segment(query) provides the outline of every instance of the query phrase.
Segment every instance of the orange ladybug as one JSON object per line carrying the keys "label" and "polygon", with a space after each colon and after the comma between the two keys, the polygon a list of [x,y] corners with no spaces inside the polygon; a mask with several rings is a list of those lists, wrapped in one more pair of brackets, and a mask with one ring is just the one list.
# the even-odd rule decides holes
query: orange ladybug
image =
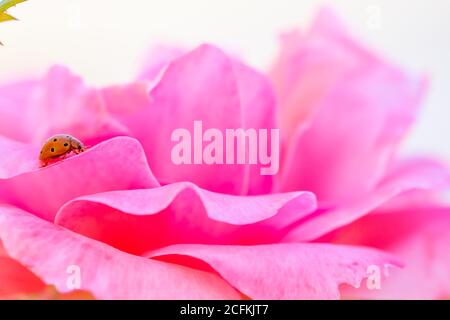
{"label": "orange ladybug", "polygon": [[59,134],[53,136],[46,141],[42,148],[40,152],[39,159],[43,164],[42,166],[46,166],[51,161],[59,158],[64,159],[69,153],[73,152],[76,154],[80,153],[86,150],[86,148],[82,142],[74,137],[68,134]]}

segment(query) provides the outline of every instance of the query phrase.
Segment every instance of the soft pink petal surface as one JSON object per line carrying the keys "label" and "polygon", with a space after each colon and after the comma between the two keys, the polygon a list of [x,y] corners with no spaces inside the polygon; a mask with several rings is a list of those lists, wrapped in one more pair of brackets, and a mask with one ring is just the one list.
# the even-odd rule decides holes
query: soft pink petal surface
{"label": "soft pink petal surface", "polygon": [[67,273],[67,267],[72,266],[79,266],[81,278],[81,289],[91,291],[97,298],[104,299],[236,299],[240,296],[221,279],[211,274],[175,265],[131,255],[117,250],[102,243],[81,236],[13,207],[0,206],[0,238],[5,248],[11,256],[30,268],[46,282],[56,285],[59,290],[68,292],[67,282],[71,274]]}
{"label": "soft pink petal surface", "polygon": [[112,245],[124,251],[140,254],[146,251],[167,245],[181,243],[213,243],[217,244],[268,243],[276,241],[284,234],[283,230],[295,221],[315,210],[316,205],[314,196],[307,192],[298,192],[260,196],[236,196],[215,193],[201,189],[191,183],[177,183],[153,189],[117,191],[84,196],[71,201],[63,206],[57,214],[55,222],[71,230]]}
{"label": "soft pink petal surface", "polygon": [[450,172],[447,166],[432,160],[421,158],[403,160],[395,164],[382,182],[371,192],[363,196],[356,200],[348,202],[339,206],[328,208],[322,208],[312,215],[301,221],[287,235],[283,240],[289,242],[308,241],[316,239],[325,234],[354,221],[401,195],[415,190],[430,191],[434,191],[443,190],[450,187]]}
{"label": "soft pink petal surface", "polygon": [[159,45],[151,48],[148,52],[145,57],[142,69],[139,73],[138,78],[140,80],[151,81],[155,80],[166,67],[174,60],[178,58],[188,51],[177,46],[165,45]]}
{"label": "soft pink petal surface", "polygon": [[[204,45],[190,52],[177,48],[161,47],[151,52],[136,82],[99,89],[89,87],[64,67],[55,66],[39,81],[26,81],[0,87],[0,200],[15,206],[0,204],[0,241],[11,256],[28,266],[45,280],[67,291],[67,267],[74,264],[82,268],[82,289],[92,291],[97,298],[146,299],[231,299],[240,297],[233,288],[254,299],[337,299],[340,285],[358,286],[367,275],[367,266],[401,265],[387,251],[406,261],[405,271],[391,270],[381,290],[345,289],[343,297],[386,298],[446,298],[450,296],[449,209],[429,204],[439,190],[450,187],[449,168],[424,158],[393,163],[398,146],[414,119],[426,87],[426,78],[409,74],[371,53],[354,41],[331,11],[323,10],[308,32],[296,31],[283,36],[280,55],[270,74],[276,98],[266,77],[210,45]],[[203,129],[270,129],[282,125],[282,170],[276,178],[260,175],[260,165],[175,165],[171,158],[173,130],[183,128],[192,132],[193,121],[203,121]],[[56,133],[72,134],[90,146],[88,151],[40,169],[37,157],[42,141]],[[300,243],[313,240],[330,242],[334,244]],[[312,193],[297,190],[309,190],[318,195],[320,207]],[[148,253],[150,259],[131,255]],[[283,193],[260,196],[275,190]]]}
{"label": "soft pink petal surface", "polygon": [[80,77],[73,74],[66,68],[62,66],[54,66],[40,79],[22,81],[8,85],[0,86],[0,134],[22,142],[30,142],[40,146],[49,136],[58,133],[67,133],[73,135],[87,143],[97,143],[108,138],[126,133],[126,128],[110,116],[102,99],[101,91],[91,88],[84,84]]}
{"label": "soft pink petal surface", "polygon": [[99,144],[78,155],[69,158],[47,167],[41,168],[38,160],[39,148],[0,137],[0,194],[2,201],[11,203],[30,211],[48,220],[52,220],[60,207],[66,202],[81,195],[114,190],[149,188],[159,186],[152,174],[146,161],[145,155],[139,142],[132,138],[126,137],[117,137]]}
{"label": "soft pink petal surface", "polygon": [[[193,164],[175,165],[171,158],[171,150],[179,142],[170,140],[174,129],[188,129],[193,137],[193,121],[202,121],[203,132],[211,128],[219,129],[225,135],[225,129],[248,128],[275,128],[275,102],[269,83],[265,76],[233,60],[220,50],[210,45],[204,45],[172,61],[166,68],[157,82],[150,90],[147,107],[142,105],[146,95],[135,86],[105,88],[105,101],[111,101],[111,109],[118,110],[125,109],[125,100],[129,102],[126,107],[139,110],[132,114],[116,113],[122,123],[128,127],[132,135],[140,140],[146,152],[150,166],[158,179],[163,184],[182,181],[191,181],[203,188],[218,192],[236,194],[258,194],[270,192],[272,185],[272,177],[260,175],[259,165],[221,165]],[[120,108],[112,97],[120,94],[124,107]],[[130,99],[126,99],[127,87]],[[192,164],[194,160],[194,154],[192,154]],[[200,151],[201,155],[203,150],[200,146]]]}
{"label": "soft pink petal surface", "polygon": [[396,259],[376,250],[346,246],[319,244],[273,244],[272,245],[242,246],[177,245],[164,248],[150,253],[149,256],[156,257],[168,256],[166,260],[190,264],[189,257],[199,259],[205,262],[221,275],[227,281],[241,292],[253,299],[336,299],[340,298],[339,285],[344,284],[359,286],[362,279],[366,277],[368,265],[401,265]]}
{"label": "soft pink petal surface", "polygon": [[99,90],[91,88],[85,85],[80,77],[73,74],[67,69],[61,66],[55,66],[50,69],[33,93],[33,100],[30,106],[28,114],[25,114],[30,120],[31,125],[34,125],[33,142],[40,144],[52,135],[60,133],[67,133],[76,137],[87,144],[93,144],[109,138],[127,133],[126,128],[109,115]]}
{"label": "soft pink petal surface", "polygon": [[394,269],[381,285],[381,290],[349,290],[344,293],[347,297],[387,299],[448,299],[450,295],[450,209],[445,207],[437,207],[429,206],[420,208],[412,208],[396,211],[384,211],[369,215],[348,226],[333,233],[328,237],[329,241],[344,243],[370,246],[391,252],[405,261],[405,268],[399,272]]}
{"label": "soft pink petal surface", "polygon": [[141,113],[147,108],[151,101],[149,93],[151,86],[148,82],[138,81],[123,85],[115,85],[106,87],[101,90],[103,99],[109,111],[117,117],[121,118],[123,122],[128,123],[132,126],[131,119],[135,119],[135,113]]}
{"label": "soft pink petal surface", "polygon": [[[295,122],[295,126],[284,124],[290,143],[284,160],[279,189],[285,191],[300,189],[313,191],[321,202],[339,202],[350,197],[356,197],[370,190],[381,178],[398,144],[415,117],[416,111],[425,89],[425,79],[407,74],[400,69],[372,55],[353,41],[338,24],[330,12],[324,11],[318,18],[309,34],[304,37],[289,36],[287,47],[291,69],[285,79],[281,76],[286,82],[297,81],[298,87],[290,85],[288,89],[293,98],[280,108],[282,117]],[[297,46],[289,42],[301,42]]]}
{"label": "soft pink petal surface", "polygon": [[33,98],[32,92],[37,86],[38,82],[33,80],[29,80],[25,81],[20,81],[12,84],[4,85],[0,85],[0,134],[10,138],[24,142],[29,140],[33,133],[27,115],[29,111],[31,99]]}

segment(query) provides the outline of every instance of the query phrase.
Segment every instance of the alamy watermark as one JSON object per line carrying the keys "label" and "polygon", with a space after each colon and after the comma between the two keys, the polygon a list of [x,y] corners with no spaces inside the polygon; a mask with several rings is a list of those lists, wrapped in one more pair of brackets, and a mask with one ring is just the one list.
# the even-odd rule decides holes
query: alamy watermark
{"label": "alamy watermark", "polygon": [[392,266],[388,264],[386,264],[382,267],[381,267],[377,265],[371,265],[367,266],[366,273],[367,274],[366,285],[367,289],[372,290],[380,290],[381,288],[381,284],[383,276],[384,274],[384,277],[389,277],[389,270]]}
{"label": "alamy watermark", "polygon": [[382,30],[383,26],[383,15],[382,11],[381,6],[375,4],[367,6],[366,11],[366,25],[369,30],[374,31],[378,31]]}
{"label": "alamy watermark", "polygon": [[66,268],[66,272],[68,275],[66,282],[66,285],[67,289],[72,290],[80,289],[81,287],[81,270],[80,266],[76,265],[70,265]]}
{"label": "alamy watermark", "polygon": [[244,164],[261,166],[260,171],[260,175],[273,175],[277,174],[279,169],[280,137],[279,129],[257,129],[249,128],[225,129],[224,132],[215,128],[210,128],[203,131],[203,122],[199,120],[193,122],[192,135],[190,130],[186,128],[179,128],[174,130],[171,135],[172,142],[176,142],[171,151],[171,159],[174,164],[179,165],[188,164],[227,165]]}

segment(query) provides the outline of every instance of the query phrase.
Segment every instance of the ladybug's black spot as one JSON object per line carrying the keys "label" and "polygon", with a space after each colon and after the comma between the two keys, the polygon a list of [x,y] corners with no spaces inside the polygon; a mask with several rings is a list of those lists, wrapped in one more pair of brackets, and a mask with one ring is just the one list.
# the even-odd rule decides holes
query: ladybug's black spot
{"label": "ladybug's black spot", "polygon": [[67,147],[68,145],[68,143],[64,143],[64,146]]}
{"label": "ladybug's black spot", "polygon": [[54,142],[58,141],[57,140],[56,137],[53,141]]}
{"label": "ladybug's black spot", "polygon": [[54,152],[56,150],[53,148],[51,148],[51,152]]}

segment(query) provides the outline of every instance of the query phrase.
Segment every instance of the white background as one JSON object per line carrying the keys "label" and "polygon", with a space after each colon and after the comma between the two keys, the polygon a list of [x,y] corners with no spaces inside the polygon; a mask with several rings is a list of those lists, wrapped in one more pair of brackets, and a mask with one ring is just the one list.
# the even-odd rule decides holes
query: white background
{"label": "white background", "polygon": [[[240,54],[249,63],[261,69],[267,68],[275,54],[278,34],[293,27],[306,28],[319,8],[326,4],[336,10],[348,24],[355,35],[384,55],[414,71],[423,71],[431,76],[432,85],[421,116],[405,146],[406,152],[429,152],[442,155],[450,161],[450,0],[371,0],[313,1],[291,0],[126,0],[30,0],[9,11],[22,21],[0,24],[0,40],[6,45],[0,48],[0,81],[4,82],[30,73],[41,74],[51,63],[64,63],[93,84],[107,84],[132,79],[149,45],[162,42],[179,43],[189,47],[205,42],[214,43]],[[373,23],[379,12],[379,19]]]}

